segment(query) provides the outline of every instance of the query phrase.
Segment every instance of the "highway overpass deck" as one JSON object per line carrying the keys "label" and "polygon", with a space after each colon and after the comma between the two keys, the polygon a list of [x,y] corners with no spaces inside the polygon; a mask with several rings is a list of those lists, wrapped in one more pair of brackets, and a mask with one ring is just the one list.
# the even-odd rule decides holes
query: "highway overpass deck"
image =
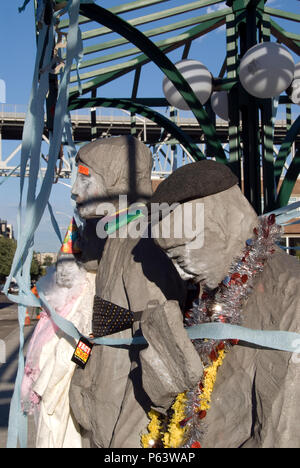
{"label": "highway overpass deck", "polygon": [[[109,115],[102,114],[101,112],[97,112],[95,127],[96,137],[109,135],[113,136],[127,134],[131,133],[132,123],[131,115],[118,115],[113,112]],[[0,105],[0,126],[1,136],[3,140],[21,140],[26,114],[25,112],[19,112],[17,107],[9,111],[3,110]],[[81,113],[76,111],[71,113],[71,117],[75,142],[91,141],[91,133],[91,114],[87,113]],[[162,129],[150,120],[136,115],[135,124],[137,134],[141,134],[142,140],[151,146],[161,141]],[[204,135],[195,118],[179,117],[176,124],[189,135],[195,142],[199,144],[203,143]],[[277,120],[275,126],[275,134],[274,145],[280,145],[285,137],[287,129],[285,120]],[[217,135],[223,144],[228,141],[228,122],[221,119],[216,119],[216,125]],[[45,117],[45,136],[49,136],[46,127],[46,115]],[[299,134],[296,140],[299,144],[300,138]]]}

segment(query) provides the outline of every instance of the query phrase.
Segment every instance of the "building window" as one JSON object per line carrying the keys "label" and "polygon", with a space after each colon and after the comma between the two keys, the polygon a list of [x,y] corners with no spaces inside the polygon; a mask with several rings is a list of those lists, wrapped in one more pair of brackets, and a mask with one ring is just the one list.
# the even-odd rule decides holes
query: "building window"
{"label": "building window", "polygon": [[290,237],[289,240],[290,254],[297,257],[299,261],[300,259],[300,237]]}
{"label": "building window", "polygon": [[291,255],[297,257],[300,262],[300,234],[299,236],[291,235],[292,236],[287,236],[283,237],[279,243],[279,244],[286,252],[286,253]]}

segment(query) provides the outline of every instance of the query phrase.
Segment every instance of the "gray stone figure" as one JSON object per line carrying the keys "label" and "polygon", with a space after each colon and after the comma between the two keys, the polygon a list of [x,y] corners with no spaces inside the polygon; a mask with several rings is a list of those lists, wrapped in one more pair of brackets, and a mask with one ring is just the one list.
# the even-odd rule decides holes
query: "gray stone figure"
{"label": "gray stone figure", "polygon": [[[142,382],[142,372],[140,364],[140,345],[110,347],[106,346],[94,346],[91,357],[85,369],[78,368],[74,375],[70,390],[70,401],[73,413],[82,430],[86,446],[103,448],[112,447],[140,447],[142,433],[146,428],[148,420],[147,414],[152,404]],[[171,261],[160,248],[156,246],[151,238],[133,238],[122,236],[122,227],[117,238],[108,237],[99,265],[96,283],[96,293],[94,313],[94,324],[101,312],[97,304],[103,307],[116,306],[133,314],[133,327],[112,334],[116,338],[129,338],[140,333],[140,312],[148,309],[152,303],[163,304],[169,300],[175,300],[184,308],[186,296],[186,284],[180,277]],[[152,160],[150,151],[141,143],[131,139],[122,141],[135,141],[135,149],[125,153],[135,155],[135,163],[130,165],[136,180],[128,180],[128,161],[125,168],[119,168],[121,159],[116,157],[113,165],[110,155],[122,150],[117,145],[110,147],[117,140],[109,139],[104,144],[111,168],[111,174],[121,174],[124,187],[123,195],[129,193],[131,201],[147,201],[145,195],[151,192],[151,172]],[[168,334],[165,338],[170,340],[170,347],[175,355],[174,362],[182,362],[177,368],[177,377],[174,381],[169,398],[170,403],[177,393],[196,383],[202,373],[202,364],[183,328],[181,313],[171,321]],[[74,187],[81,216],[93,217],[100,207],[86,201],[85,183],[77,180]],[[89,151],[78,156],[78,163],[87,165],[93,174],[96,159]],[[119,181],[117,177],[113,182],[114,190],[108,190],[102,200],[113,200],[113,195],[121,193]],[[97,179],[89,181],[89,193],[93,198],[97,198]],[[106,309],[109,316],[112,309]],[[132,187],[133,196],[130,191]]]}
{"label": "gray stone figure", "polygon": [[94,218],[98,216],[97,211],[99,205],[108,202],[114,205],[118,208],[120,195],[127,195],[129,203],[140,201],[147,201],[152,194],[151,177],[152,159],[150,150],[141,142],[137,138],[124,136],[101,139],[97,140],[82,147],[79,151],[77,157],[77,161],[79,168],[78,175],[72,190],[72,195],[76,202],[79,215],[84,219]]}
{"label": "gray stone figure", "polygon": [[[223,290],[230,298],[230,289],[240,283],[239,290],[247,295],[239,304],[239,297],[231,298],[232,303],[223,301],[223,305],[229,305],[228,320],[232,309],[240,313],[240,323],[247,328],[262,330],[281,330],[300,333],[300,297],[299,292],[300,266],[296,259],[288,255],[271,242],[266,244],[271,233],[277,229],[272,217],[264,221],[258,218],[236,184],[225,190],[222,181],[227,177],[218,164],[212,161],[203,161],[179,169],[160,185],[152,199],[154,203],[168,202],[179,202],[183,209],[187,204],[204,204],[204,225],[195,236],[204,236],[203,248],[194,248],[194,239],[157,238],[156,242],[173,262],[182,278],[196,281],[221,302],[213,305],[204,321],[213,321],[214,307],[222,308],[222,296],[214,296],[220,283],[224,280]],[[205,428],[200,441],[202,448],[291,448],[300,446],[299,405],[300,374],[299,359],[293,354],[283,351],[264,349],[241,343],[229,350],[218,372],[212,395],[211,406],[205,418]],[[173,379],[173,367],[161,361],[164,354],[158,344],[162,341],[161,330],[163,313],[179,312],[177,303],[171,301],[142,317],[142,331],[149,344],[140,354],[143,383],[152,402],[166,410],[169,402],[161,399],[163,389],[168,390],[168,383]],[[169,216],[172,224],[180,223],[175,210]],[[248,267],[248,272],[242,276],[231,272]],[[246,289],[252,277],[254,281],[250,290]],[[265,245],[271,246],[268,255],[264,250]],[[242,253],[248,239],[255,239],[247,242],[246,254]],[[258,271],[253,271],[253,264]]]}

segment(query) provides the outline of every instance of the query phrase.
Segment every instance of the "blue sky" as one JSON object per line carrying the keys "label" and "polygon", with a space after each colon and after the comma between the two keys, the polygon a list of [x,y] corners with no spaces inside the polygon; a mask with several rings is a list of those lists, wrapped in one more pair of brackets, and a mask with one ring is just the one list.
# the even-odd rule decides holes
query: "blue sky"
{"label": "blue sky", "polygon": [[[29,98],[36,50],[33,5],[33,0],[22,14],[18,14],[18,7],[22,5],[23,0],[1,1],[0,12],[0,81],[0,101],[3,94],[3,82],[6,86],[6,107],[19,106],[20,111],[25,109]],[[214,76],[218,75],[226,53],[225,40],[225,30],[221,29],[195,41],[191,47],[190,57],[203,62]],[[16,217],[19,198],[19,179],[12,178],[5,181],[0,187],[0,218],[4,219],[13,224],[16,231]],[[72,207],[70,201],[70,189],[63,185],[57,183],[53,188],[50,200],[62,232],[64,234],[72,214]],[[142,85],[139,91],[139,96],[158,97],[162,96],[162,73],[152,64],[148,64],[143,70],[141,80]],[[60,246],[51,226],[48,212],[46,212],[37,231],[35,250],[40,251],[57,251]],[[129,79],[125,77],[104,87],[102,92],[104,96],[125,97],[131,94],[132,75]],[[300,0],[268,0],[268,6],[283,9],[300,14]],[[124,19],[183,4],[181,0],[170,0],[164,4],[145,9],[142,14],[138,11],[124,16]],[[20,142],[12,142],[2,141],[3,158],[5,158],[17,147]],[[101,5],[105,7],[109,7],[129,2],[118,0],[102,0]],[[174,62],[180,59],[182,49],[169,55]],[[292,32],[299,32],[299,24],[290,22],[288,28]],[[207,13],[224,6],[224,4],[206,9]],[[276,19],[283,27],[287,26],[286,22]],[[147,24],[142,30],[146,30],[150,28]],[[294,55],[295,62],[300,60]],[[195,12],[191,12],[191,16],[195,16]],[[180,15],[175,20],[180,21]],[[4,180],[0,178],[0,184]],[[108,40],[108,36],[103,40]],[[18,161],[17,156],[14,161]]]}

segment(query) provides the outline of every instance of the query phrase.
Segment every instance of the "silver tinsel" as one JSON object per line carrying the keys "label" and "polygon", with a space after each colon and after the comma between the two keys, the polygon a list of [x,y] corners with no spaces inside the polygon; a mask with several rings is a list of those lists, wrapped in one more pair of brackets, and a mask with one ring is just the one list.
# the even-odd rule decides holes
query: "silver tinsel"
{"label": "silver tinsel", "polygon": [[[243,305],[253,290],[255,278],[263,271],[265,263],[275,251],[275,246],[282,234],[282,228],[275,224],[275,215],[259,218],[259,225],[254,230],[254,237],[248,240],[240,258],[235,259],[226,277],[216,290],[212,291],[206,288],[201,296],[193,305],[193,309],[186,315],[186,323],[187,327],[210,322],[220,322],[239,325],[243,323],[242,311]],[[201,388],[201,381],[196,388],[186,393],[187,399],[184,423],[186,429],[183,447],[189,448],[194,442],[200,442],[205,432],[205,416],[202,420],[199,411]],[[215,340],[194,340],[193,343],[204,365],[204,369],[211,365],[213,361],[217,356],[220,344],[227,352],[234,343],[230,341],[222,342]]]}

